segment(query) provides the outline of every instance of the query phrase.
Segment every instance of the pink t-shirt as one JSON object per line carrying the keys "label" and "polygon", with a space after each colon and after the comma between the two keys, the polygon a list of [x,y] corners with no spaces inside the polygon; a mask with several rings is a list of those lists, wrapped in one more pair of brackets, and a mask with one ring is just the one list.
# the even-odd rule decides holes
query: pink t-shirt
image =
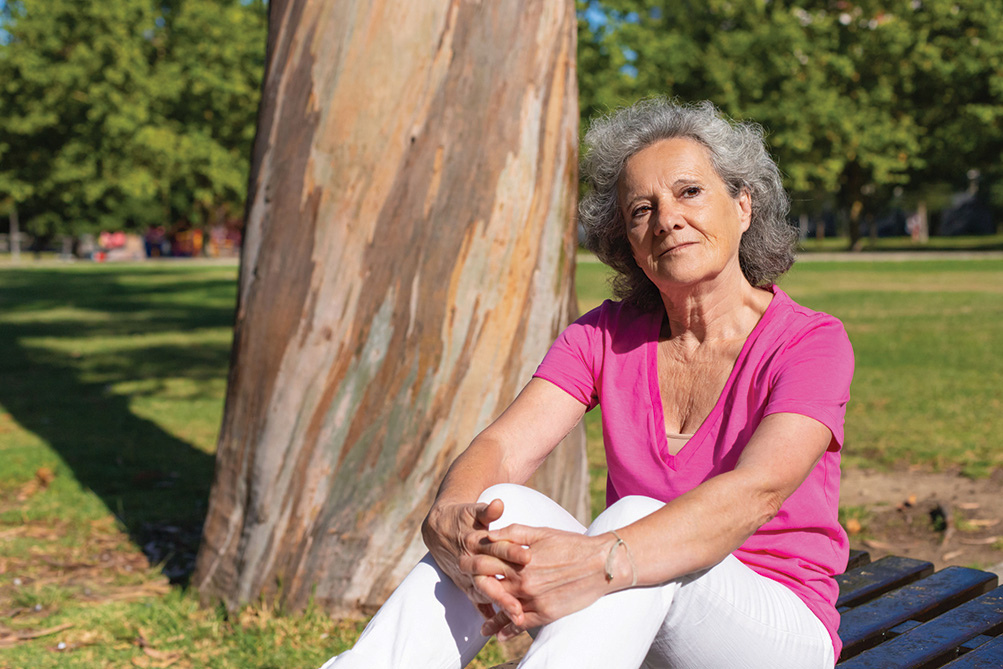
{"label": "pink t-shirt", "polygon": [[830,631],[837,659],[842,645],[837,633],[840,618],[834,606],[839,590],[832,576],[844,572],[848,557],[848,539],[837,518],[843,427],[853,369],[853,351],[841,322],[834,317],[799,306],[776,285],[772,301],[744,345],[715,407],[677,455],[669,455],[657,371],[657,345],[663,312],[644,312],[624,303],[607,301],[566,328],[551,348],[534,375],[556,385],[590,408],[601,405],[608,474],[607,505],[627,495],[642,495],[668,502],[716,475],[733,469],[742,451],[766,414],[795,413],[814,418],[829,428],[833,436],[829,449],[799,488],[783,504],[778,514],[765,524],[733,554],[758,573],[786,585],[800,597]]}

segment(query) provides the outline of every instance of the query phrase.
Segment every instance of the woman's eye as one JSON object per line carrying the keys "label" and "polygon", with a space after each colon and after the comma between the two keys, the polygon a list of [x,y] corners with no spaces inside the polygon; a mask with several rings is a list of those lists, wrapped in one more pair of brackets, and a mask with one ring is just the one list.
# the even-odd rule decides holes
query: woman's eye
{"label": "woman's eye", "polygon": [[641,206],[637,207],[632,211],[632,217],[636,218],[650,211],[650,206],[646,205]]}
{"label": "woman's eye", "polygon": [[702,189],[698,186],[691,186],[684,189],[683,194],[684,197],[693,197],[699,194]]}

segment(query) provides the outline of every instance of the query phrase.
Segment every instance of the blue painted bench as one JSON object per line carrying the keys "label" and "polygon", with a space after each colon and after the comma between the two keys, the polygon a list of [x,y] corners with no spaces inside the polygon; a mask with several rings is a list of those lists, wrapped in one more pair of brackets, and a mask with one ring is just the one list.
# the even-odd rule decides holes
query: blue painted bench
{"label": "blue painted bench", "polygon": [[[839,633],[844,645],[838,669],[1003,669],[1003,589],[994,573],[952,566],[935,573],[932,563],[902,557],[888,556],[872,562],[865,551],[852,551],[846,572],[836,578],[841,592],[836,604],[841,614]],[[514,669],[519,661],[511,661],[494,669]]]}
{"label": "blue painted bench", "polygon": [[854,551],[847,572],[837,577],[841,589],[837,607],[841,613],[840,635],[845,645],[838,666],[842,669],[931,669],[946,667],[952,669],[1003,668],[1003,590],[995,574],[973,569],[952,566],[935,573],[931,563],[899,557],[886,557],[871,563],[866,552]]}

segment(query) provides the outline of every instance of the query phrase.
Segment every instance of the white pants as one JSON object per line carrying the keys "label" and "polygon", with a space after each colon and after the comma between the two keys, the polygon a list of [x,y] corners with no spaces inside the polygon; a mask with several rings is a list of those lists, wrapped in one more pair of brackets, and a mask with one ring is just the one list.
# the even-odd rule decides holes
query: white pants
{"label": "white pants", "polygon": [[[799,598],[786,587],[756,573],[730,555],[714,567],[657,586],[632,588],[604,596],[587,608],[533,631],[535,640],[519,667],[530,669],[587,668],[777,669],[832,669],[835,655],[826,628]],[[462,669],[473,659],[488,639],[479,633],[484,618],[458,587],[440,570],[430,555],[426,555],[384,604],[361,635],[353,649],[329,660],[321,669]],[[607,509],[586,529],[559,505],[542,494],[522,486],[504,484],[488,488],[478,500],[485,503],[500,497],[504,503],[504,515],[490,527],[496,529],[515,523],[599,535],[632,523],[659,509],[663,504],[648,497],[625,497]]]}

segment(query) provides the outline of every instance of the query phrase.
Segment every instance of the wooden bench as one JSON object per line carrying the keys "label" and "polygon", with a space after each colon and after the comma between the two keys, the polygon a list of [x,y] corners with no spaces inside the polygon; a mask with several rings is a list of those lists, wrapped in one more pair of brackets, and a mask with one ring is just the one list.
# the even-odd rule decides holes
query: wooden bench
{"label": "wooden bench", "polygon": [[1003,592],[994,573],[953,566],[934,573],[933,564],[907,558],[886,557],[871,563],[867,553],[856,551],[851,556],[851,564],[846,573],[837,577],[841,591],[836,605],[841,614],[840,635],[845,645],[838,666],[842,669],[939,668],[966,669],[1003,666]]}
{"label": "wooden bench", "polygon": [[[994,573],[954,566],[935,572],[932,563],[892,555],[872,562],[865,551],[851,551],[847,572],[837,577],[840,592],[836,607],[841,613],[840,636],[845,645],[838,666],[842,669],[975,669],[1003,669],[1003,589]],[[495,669],[515,669],[518,660],[495,667]]]}

